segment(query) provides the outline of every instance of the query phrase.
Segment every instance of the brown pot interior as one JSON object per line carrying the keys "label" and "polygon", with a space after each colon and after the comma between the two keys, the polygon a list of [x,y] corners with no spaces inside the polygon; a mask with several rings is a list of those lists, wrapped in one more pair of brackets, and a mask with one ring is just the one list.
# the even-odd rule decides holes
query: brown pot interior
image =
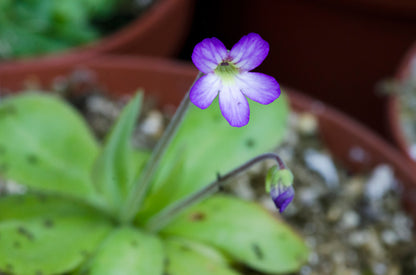
{"label": "brown pot interior", "polygon": [[[416,173],[402,155],[373,133],[358,123],[318,101],[309,98],[293,90],[286,89],[292,107],[295,111],[302,112],[309,111],[318,117],[320,133],[324,141],[335,158],[342,163],[352,172],[360,172],[367,171],[378,164],[385,163],[390,164],[398,177],[403,183],[404,188],[403,201],[416,221]],[[116,95],[125,95],[133,92],[142,87],[160,99],[160,104],[178,104],[197,74],[197,70],[189,64],[157,59],[125,57],[112,57],[108,56],[97,60],[87,62],[76,67],[90,69],[95,72],[97,79]],[[35,80],[44,85],[50,83],[58,76],[64,76],[75,68],[69,65],[57,66],[25,69],[21,67],[15,68],[0,68],[0,87],[14,91],[18,91],[23,85],[25,79]]]}
{"label": "brown pot interior", "polygon": [[[231,47],[241,36],[250,32],[258,32],[270,45],[270,54],[261,66],[264,72],[277,77],[281,82],[305,92],[345,112],[381,133],[385,134],[385,123],[383,119],[386,101],[384,97],[378,95],[376,86],[379,81],[394,74],[397,62],[416,37],[416,17],[407,4],[416,10],[416,1],[397,0],[296,0],[262,0],[256,1],[244,0],[219,1],[222,5],[218,20],[212,22],[228,47]],[[238,8],[238,13],[232,11]]]}

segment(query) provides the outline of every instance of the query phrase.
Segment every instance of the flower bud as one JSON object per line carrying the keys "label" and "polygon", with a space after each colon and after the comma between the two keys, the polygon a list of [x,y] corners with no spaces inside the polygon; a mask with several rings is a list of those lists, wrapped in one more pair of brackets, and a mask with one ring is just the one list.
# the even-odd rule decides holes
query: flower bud
{"label": "flower bud", "polygon": [[292,200],[293,200],[295,193],[293,186],[293,175],[290,170],[286,169],[280,169],[276,166],[274,166],[269,169],[266,179],[266,191],[269,192],[272,199],[281,214],[285,210]]}

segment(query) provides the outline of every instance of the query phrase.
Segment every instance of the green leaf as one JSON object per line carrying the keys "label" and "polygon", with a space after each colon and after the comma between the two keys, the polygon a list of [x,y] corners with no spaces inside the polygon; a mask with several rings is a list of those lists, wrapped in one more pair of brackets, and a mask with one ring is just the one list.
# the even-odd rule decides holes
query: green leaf
{"label": "green leaf", "polygon": [[94,183],[99,192],[114,210],[121,205],[121,203],[126,196],[130,188],[148,157],[146,153],[137,151],[132,147],[131,138],[139,111],[141,106],[142,98],[142,93],[138,93],[124,109],[109,135],[101,152],[94,165],[92,176]]}
{"label": "green leaf", "polygon": [[36,190],[53,192],[85,198],[93,195],[94,191],[90,176],[90,171],[98,150],[96,142],[81,116],[67,104],[51,95],[36,93],[27,93],[19,96],[7,98],[0,103],[0,175]]}
{"label": "green leaf", "polygon": [[154,235],[129,227],[122,227],[112,232],[99,248],[96,254],[88,265],[86,273],[90,275],[100,275],[104,274],[109,275],[115,274],[132,275],[140,274],[151,275],[162,275],[164,267],[164,253],[162,241]]}
{"label": "green leaf", "polygon": [[169,172],[163,174],[164,178],[159,178],[159,181],[166,184],[162,184],[161,188],[158,189],[154,192],[150,192],[146,198],[142,207],[136,218],[136,222],[139,224],[145,224],[148,219],[153,214],[161,210],[166,202],[169,201],[172,196],[174,196],[179,189],[178,186],[182,183],[179,181],[172,185],[172,179],[180,178],[184,171],[183,168],[185,162],[184,155],[186,154],[183,154],[177,158],[176,162],[168,163],[169,167],[164,168],[169,168]]}
{"label": "green leaf", "polygon": [[69,271],[80,265],[96,248],[112,228],[111,222],[105,216],[91,208],[78,202],[50,196],[23,195],[0,198],[0,269],[15,274],[23,275],[30,274],[55,274]]}
{"label": "green leaf", "polygon": [[234,259],[260,271],[269,273],[292,272],[298,270],[308,257],[308,250],[301,238],[289,227],[255,203],[245,201],[230,197],[216,195],[187,211],[163,230],[162,234],[184,237],[213,246],[229,255]]}
{"label": "green leaf", "polygon": [[[190,108],[174,139],[168,149],[160,165],[160,170],[155,180],[152,192],[156,192],[160,186],[165,184],[178,185],[178,189],[167,203],[174,201],[197,190],[215,180],[218,173],[223,174],[256,156],[274,149],[283,139],[287,126],[288,108],[286,99],[282,96],[269,105],[263,105],[250,101],[251,118],[248,125],[240,128],[231,127],[222,116],[216,99],[208,109],[202,110],[191,104]],[[169,172],[169,163],[174,163],[179,156],[183,157],[185,161],[182,174],[178,177],[174,178],[167,182],[163,182],[159,179]]]}
{"label": "green leaf", "polygon": [[179,238],[167,238],[165,241],[165,247],[167,255],[167,262],[165,274],[176,275],[192,274],[205,275],[236,275],[240,274],[231,269],[223,255],[211,247],[202,244]]}

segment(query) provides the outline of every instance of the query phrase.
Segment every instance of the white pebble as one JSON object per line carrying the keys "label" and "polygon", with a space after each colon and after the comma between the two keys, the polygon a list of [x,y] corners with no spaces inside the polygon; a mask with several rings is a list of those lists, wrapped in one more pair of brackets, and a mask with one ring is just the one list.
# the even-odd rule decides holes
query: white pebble
{"label": "white pebble", "polygon": [[386,243],[388,245],[393,245],[397,243],[398,241],[398,237],[396,233],[394,231],[390,230],[384,230],[381,235],[381,237],[384,243]]}
{"label": "white pebble", "polygon": [[304,154],[305,161],[307,166],[312,170],[316,172],[321,175],[328,187],[332,188],[336,188],[339,184],[339,180],[336,168],[330,156],[319,152],[313,149],[307,149]]}
{"label": "white pebble", "polygon": [[385,164],[383,164],[376,167],[373,171],[370,177],[366,183],[364,192],[366,197],[371,200],[378,200],[382,198],[387,192],[393,189],[396,184],[393,171],[391,167]]}
{"label": "white pebble", "polygon": [[343,227],[348,229],[357,227],[360,222],[360,217],[357,213],[352,211],[347,211],[349,212],[345,212],[342,218],[341,223],[343,226]]}

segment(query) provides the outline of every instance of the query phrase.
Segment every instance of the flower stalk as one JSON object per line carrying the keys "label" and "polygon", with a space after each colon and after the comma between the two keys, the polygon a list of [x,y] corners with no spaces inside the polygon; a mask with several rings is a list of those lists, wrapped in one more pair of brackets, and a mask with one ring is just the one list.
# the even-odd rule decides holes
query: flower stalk
{"label": "flower stalk", "polygon": [[189,108],[190,102],[189,95],[189,91],[194,85],[197,80],[201,77],[203,73],[199,72],[193,83],[178,107],[172,119],[168,125],[161,138],[156,145],[149,160],[136,184],[132,188],[128,196],[126,201],[122,207],[119,220],[123,223],[127,223],[132,221],[139,210],[147,193],[156,170],[167,148],[175,134]]}
{"label": "flower stalk", "polygon": [[221,190],[228,180],[238,175],[257,163],[268,159],[272,159],[276,161],[278,170],[288,170],[282,159],[276,153],[265,153],[250,160],[238,167],[222,176],[218,175],[216,180],[212,182],[208,185],[185,198],[168,206],[150,218],[144,226],[148,230],[151,232],[157,232],[159,231],[174,219],[184,210],[208,197],[216,192]]}

